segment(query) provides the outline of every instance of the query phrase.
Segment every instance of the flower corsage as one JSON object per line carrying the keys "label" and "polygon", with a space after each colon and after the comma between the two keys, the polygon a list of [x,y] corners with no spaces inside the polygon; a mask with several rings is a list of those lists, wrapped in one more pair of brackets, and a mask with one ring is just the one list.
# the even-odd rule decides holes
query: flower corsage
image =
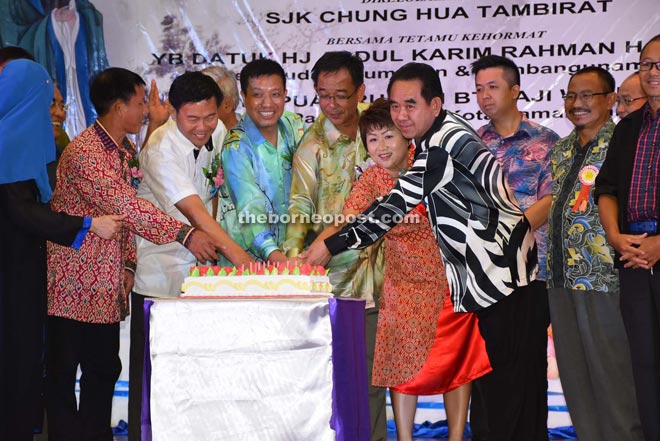
{"label": "flower corsage", "polygon": [[224,182],[224,173],[222,168],[220,165],[220,154],[216,154],[213,158],[210,165],[209,169],[203,167],[202,170],[205,176],[209,181],[211,188],[211,196],[213,197],[217,194],[220,187]]}
{"label": "flower corsage", "polygon": [[128,163],[131,180],[131,186],[137,190],[139,184],[143,178],[143,174],[140,169],[139,158],[136,154],[130,159]]}

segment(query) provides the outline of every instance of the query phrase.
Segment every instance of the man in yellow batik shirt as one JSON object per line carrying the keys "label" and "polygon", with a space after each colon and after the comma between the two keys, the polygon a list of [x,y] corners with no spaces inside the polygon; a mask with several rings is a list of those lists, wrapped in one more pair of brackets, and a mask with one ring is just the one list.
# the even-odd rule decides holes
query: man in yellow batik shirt
{"label": "man in yellow batik shirt", "polygon": [[[359,58],[346,51],[324,53],[312,68],[312,77],[322,113],[304,135],[294,156],[289,211],[291,222],[287,225],[286,238],[283,247],[289,258],[296,257],[328,226],[337,221],[360,169],[366,167],[368,154],[358,134],[358,122],[360,114],[369,105],[361,103],[365,92],[363,63]],[[378,243],[364,250],[351,250],[335,257],[328,263],[329,275],[335,296],[366,299],[366,332],[367,366],[369,385],[369,400],[372,441],[386,440],[385,389],[371,386],[371,376],[378,311],[377,303],[383,280],[383,256]]]}

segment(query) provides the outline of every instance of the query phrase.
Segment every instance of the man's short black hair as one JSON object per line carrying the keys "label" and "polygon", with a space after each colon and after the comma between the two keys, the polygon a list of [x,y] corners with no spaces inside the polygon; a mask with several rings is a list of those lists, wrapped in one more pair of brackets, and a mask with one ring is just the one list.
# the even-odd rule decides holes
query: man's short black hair
{"label": "man's short black hair", "polygon": [[364,82],[364,65],[361,59],[357,56],[347,51],[330,51],[323,54],[316,62],[312,68],[312,80],[315,87],[318,81],[318,77],[321,72],[332,73],[337,72],[342,69],[347,69],[351,77],[354,87],[360,87]]}
{"label": "man's short black hair", "polygon": [[521,79],[519,70],[514,61],[506,57],[495,55],[489,55],[482,57],[471,64],[471,73],[476,76],[479,71],[491,68],[502,68],[504,72],[504,77],[510,87],[516,85],[520,86]]}
{"label": "man's short black hair", "polygon": [[90,88],[90,97],[98,115],[102,116],[108,113],[113,103],[120,100],[126,103],[135,95],[137,86],[146,86],[144,81],[138,74],[123,68],[114,67],[104,70],[92,78]]}
{"label": "man's short black hair", "polygon": [[210,77],[200,72],[192,71],[188,71],[179,76],[172,82],[168,96],[169,102],[177,112],[184,104],[191,103],[195,103],[215,98],[216,102],[216,106],[219,106],[224,98],[222,92],[216,82]]}
{"label": "man's short black hair", "polygon": [[27,59],[32,61],[36,61],[32,54],[23,48],[15,46],[8,46],[0,48],[0,66],[7,62],[11,60],[22,59]]}
{"label": "man's short black hair", "polygon": [[431,102],[433,98],[438,97],[444,102],[444,95],[439,75],[433,67],[424,63],[411,62],[406,64],[395,72],[390,78],[387,89],[388,95],[390,94],[393,83],[400,80],[402,81],[419,80],[422,84],[421,94],[427,103]]}
{"label": "man's short black hair", "polygon": [[651,43],[656,42],[660,42],[660,34],[657,34],[644,44],[644,45],[640,53],[640,58],[646,49]]}
{"label": "man's short black hair", "polygon": [[249,79],[269,75],[275,75],[279,76],[285,89],[286,89],[286,78],[285,73],[281,65],[276,61],[269,59],[257,59],[246,64],[242,69],[240,73],[240,79],[241,91],[246,94],[249,83]]}
{"label": "man's short black hair", "polygon": [[596,73],[598,76],[604,88],[603,92],[611,93],[615,91],[615,80],[610,72],[601,67],[597,66],[588,66],[583,68],[582,68],[571,75],[571,79],[569,80],[569,84],[574,77],[578,75],[590,73]]}

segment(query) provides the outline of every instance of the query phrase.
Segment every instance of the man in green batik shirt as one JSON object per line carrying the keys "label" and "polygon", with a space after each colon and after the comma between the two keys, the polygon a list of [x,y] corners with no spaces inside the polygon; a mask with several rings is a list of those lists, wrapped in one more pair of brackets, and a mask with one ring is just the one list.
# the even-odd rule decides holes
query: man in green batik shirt
{"label": "man in green batik shirt", "polygon": [[291,164],[296,147],[304,132],[304,125],[300,116],[284,110],[286,91],[284,69],[274,60],[261,59],[248,63],[240,73],[241,92],[246,110],[245,117],[227,134],[222,153],[223,167],[228,189],[236,207],[240,233],[235,233],[235,229],[229,229],[232,238],[260,260],[274,262],[288,260],[280,248],[285,236],[291,175]]}
{"label": "man in green batik shirt", "polygon": [[[345,201],[359,172],[356,168],[364,167],[368,157],[367,150],[362,144],[358,131],[359,114],[369,105],[360,103],[365,92],[363,63],[359,58],[346,51],[324,53],[312,69],[312,77],[322,113],[304,135],[294,156],[289,211],[291,221],[287,228],[284,248],[289,258],[297,257],[342,211]],[[383,255],[376,243],[365,250],[351,250],[334,257],[328,264],[329,274],[334,296],[366,299],[366,338],[369,385],[369,400],[372,441],[386,440],[385,389],[371,386],[371,373],[378,313],[377,302],[382,286]]]}
{"label": "man in green batik shirt", "polygon": [[611,118],[611,110],[616,100],[615,81],[609,72],[600,67],[588,66],[574,73],[570,78],[565,97],[565,114],[575,128],[568,136],[557,141],[551,156],[553,176],[553,197],[548,226],[547,278],[550,310],[557,361],[564,395],[575,431],[581,441],[596,441],[604,439],[639,441],[644,440],[637,406],[629,347],[620,307],[620,294],[614,250],[607,241],[592,189],[605,158],[615,126]]}

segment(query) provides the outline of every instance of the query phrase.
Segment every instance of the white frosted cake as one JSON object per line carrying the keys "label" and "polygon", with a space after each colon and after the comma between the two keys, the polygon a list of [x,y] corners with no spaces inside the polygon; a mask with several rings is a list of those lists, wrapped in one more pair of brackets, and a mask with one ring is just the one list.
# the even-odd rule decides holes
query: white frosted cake
{"label": "white frosted cake", "polygon": [[255,264],[245,268],[210,266],[198,266],[192,267],[182,286],[181,298],[235,298],[258,297],[308,297],[331,296],[332,287],[325,269],[321,266],[312,266],[307,264],[278,266],[259,264]]}

